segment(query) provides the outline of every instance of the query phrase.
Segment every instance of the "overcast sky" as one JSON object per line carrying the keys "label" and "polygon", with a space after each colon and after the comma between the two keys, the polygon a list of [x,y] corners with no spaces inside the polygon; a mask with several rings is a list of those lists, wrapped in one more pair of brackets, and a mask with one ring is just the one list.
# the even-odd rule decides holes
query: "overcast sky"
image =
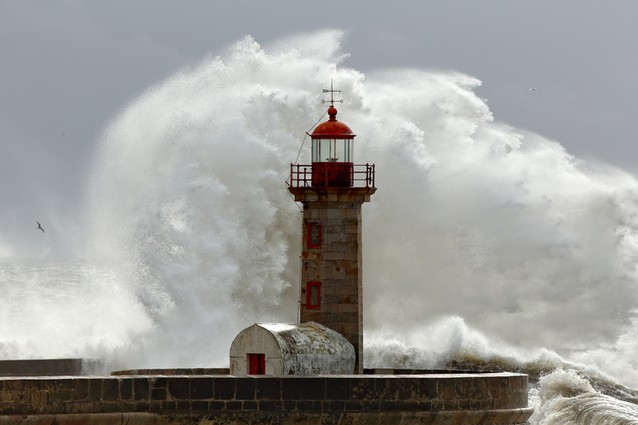
{"label": "overcast sky", "polygon": [[343,64],[365,72],[386,68],[403,67],[461,71],[484,81],[477,93],[487,100],[496,120],[535,132],[558,141],[579,158],[607,162],[638,175],[635,140],[638,61],[638,2],[634,0],[512,0],[378,1],[360,0],[311,2],[298,0],[275,1],[77,0],[40,1],[30,0],[0,0],[0,212],[2,233],[46,214],[49,220],[65,220],[83,200],[87,173],[99,134],[118,112],[147,88],[162,81],[181,68],[196,65],[205,55],[223,53],[224,47],[248,34],[262,44],[299,32],[309,32],[325,28],[340,28],[348,33],[343,49],[351,55]]}

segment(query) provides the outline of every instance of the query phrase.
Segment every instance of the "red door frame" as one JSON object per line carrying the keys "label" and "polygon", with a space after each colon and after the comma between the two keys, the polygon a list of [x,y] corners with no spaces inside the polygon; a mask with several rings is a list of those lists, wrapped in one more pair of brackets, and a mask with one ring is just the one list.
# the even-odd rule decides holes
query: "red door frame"
{"label": "red door frame", "polygon": [[248,371],[248,375],[265,375],[265,354],[261,353],[247,353]]}

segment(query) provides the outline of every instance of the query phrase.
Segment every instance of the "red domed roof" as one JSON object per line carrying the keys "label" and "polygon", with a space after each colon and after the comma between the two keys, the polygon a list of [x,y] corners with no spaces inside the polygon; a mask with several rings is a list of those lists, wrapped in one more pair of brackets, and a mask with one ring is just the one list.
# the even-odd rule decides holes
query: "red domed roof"
{"label": "red domed roof", "polygon": [[336,120],[337,110],[333,105],[328,108],[328,113],[330,117],[329,120],[317,126],[311,135],[313,139],[321,138],[323,139],[327,138],[334,139],[351,139],[355,137],[355,135],[349,127],[345,124]]}

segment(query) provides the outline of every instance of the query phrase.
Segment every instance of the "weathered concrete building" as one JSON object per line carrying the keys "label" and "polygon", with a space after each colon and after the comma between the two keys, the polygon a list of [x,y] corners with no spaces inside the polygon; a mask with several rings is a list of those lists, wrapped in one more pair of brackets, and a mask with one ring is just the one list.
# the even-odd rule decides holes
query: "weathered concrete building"
{"label": "weathered concrete building", "polygon": [[275,376],[292,375],[353,374],[355,358],[354,347],[343,336],[332,330],[315,322],[309,322],[300,324],[283,324],[279,323],[261,324],[255,324],[245,329],[237,335],[230,347],[230,375],[258,375],[262,374]]}

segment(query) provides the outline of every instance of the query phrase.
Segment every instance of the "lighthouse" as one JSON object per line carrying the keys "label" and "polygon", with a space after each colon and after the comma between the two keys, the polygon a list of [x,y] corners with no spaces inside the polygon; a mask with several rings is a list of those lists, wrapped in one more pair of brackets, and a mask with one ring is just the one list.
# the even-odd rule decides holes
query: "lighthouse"
{"label": "lighthouse", "polygon": [[299,310],[300,323],[317,322],[341,334],[355,347],[355,373],[363,373],[363,309],[362,276],[362,204],[369,201],[375,190],[375,164],[354,164],[354,143],[355,135],[348,125],[338,120],[335,105],[334,94],[340,92],[331,88],[323,91],[330,94],[330,105],[327,111],[328,120],[318,125],[311,134],[311,164],[291,164],[289,184],[289,190],[295,200],[303,205],[301,267]]}

